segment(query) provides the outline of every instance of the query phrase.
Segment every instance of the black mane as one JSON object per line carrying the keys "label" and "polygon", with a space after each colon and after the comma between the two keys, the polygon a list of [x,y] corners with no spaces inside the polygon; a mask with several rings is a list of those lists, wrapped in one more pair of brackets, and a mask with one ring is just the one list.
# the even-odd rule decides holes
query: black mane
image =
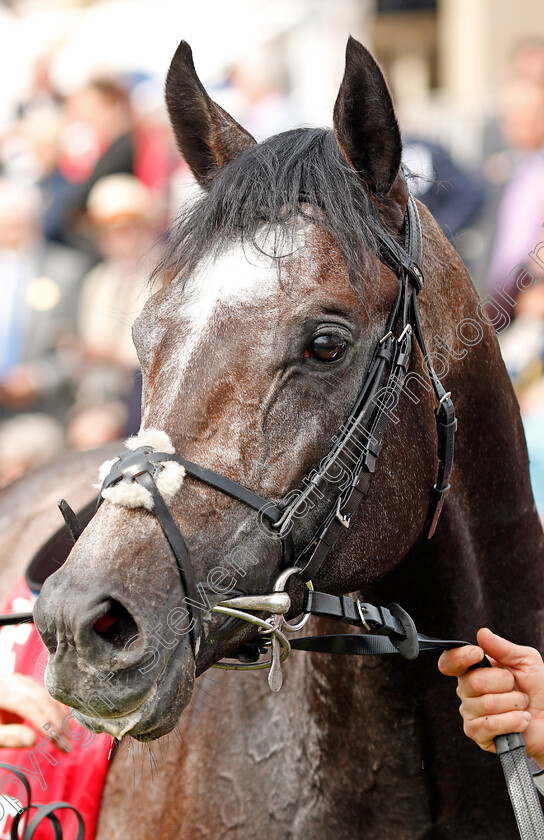
{"label": "black mane", "polygon": [[282,133],[254,146],[226,165],[204,194],[184,210],[168,236],[165,256],[156,271],[169,278],[190,273],[205,254],[219,250],[235,240],[256,244],[257,233],[267,226],[286,228],[297,215],[316,223],[329,233],[337,244],[346,262],[350,279],[355,285],[362,280],[369,253],[377,253],[376,233],[383,228],[374,206],[362,181],[344,159],[331,130],[300,128]]}

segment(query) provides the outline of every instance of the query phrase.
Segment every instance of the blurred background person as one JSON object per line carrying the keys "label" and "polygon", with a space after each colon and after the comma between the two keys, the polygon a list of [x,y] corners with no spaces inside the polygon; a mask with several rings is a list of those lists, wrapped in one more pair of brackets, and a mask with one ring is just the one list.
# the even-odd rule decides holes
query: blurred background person
{"label": "blurred background person", "polygon": [[283,58],[280,45],[272,42],[256,50],[248,51],[234,62],[227,74],[225,84],[213,92],[219,104],[227,110],[259,141],[301,124],[303,120],[302,115],[290,93],[289,79],[285,62]]}
{"label": "blurred background person", "polygon": [[150,190],[136,177],[125,173],[101,178],[90,191],[87,206],[88,217],[94,231],[95,245],[103,259],[84,279],[78,307],[78,333],[81,357],[76,384],[77,389],[76,406],[69,419],[68,436],[71,445],[80,448],[98,444],[138,430],[140,416],[141,378],[138,361],[132,339],[132,323],[142,309],[149,292],[149,280],[157,253],[151,250],[157,236],[160,212]]}
{"label": "blurred background person", "polygon": [[[491,247],[489,268],[487,274],[487,290],[493,298],[501,288],[515,300],[518,293],[516,282],[518,275],[516,267],[529,265],[529,254],[539,241],[544,219],[544,80],[515,75],[506,84],[501,97],[503,135],[508,143],[508,150],[502,154],[502,165],[507,176],[496,206],[496,217]],[[538,266],[532,261],[530,267],[531,272],[538,272]],[[518,314],[512,305],[511,315]]]}
{"label": "blurred background person", "polygon": [[544,327],[544,280],[540,280],[533,288],[518,295],[516,306],[517,317],[513,323],[499,338],[502,353],[509,374],[513,382],[520,405],[530,458],[531,479],[537,508],[544,524]]}
{"label": "blurred background person", "polygon": [[[509,142],[503,130],[500,108],[484,125],[482,134],[483,154],[483,164],[484,170],[493,183],[496,179],[503,181],[508,174],[508,153],[505,158],[501,153],[508,152]],[[516,43],[510,57],[506,72],[508,78],[526,79],[538,83],[544,83],[544,41],[537,38],[526,38]]]}
{"label": "blurred background person", "polygon": [[25,130],[28,123],[32,121],[36,127],[42,122],[46,124],[61,119],[64,109],[64,100],[50,79],[50,55],[38,55],[32,64],[29,90],[15,106],[12,120],[0,130],[0,172],[6,177],[33,181],[38,177],[39,163],[35,156],[34,151]]}
{"label": "blurred background person", "polygon": [[133,121],[134,159],[134,175],[148,187],[162,204],[170,192],[170,181],[175,171],[181,167],[182,162],[174,142],[170,124],[164,103],[163,85],[146,75],[136,80],[130,87],[130,103]]}
{"label": "blurred background person", "polygon": [[20,101],[17,107],[17,117],[25,117],[34,112],[44,113],[47,111],[59,113],[64,105],[64,100],[51,77],[51,68],[52,54],[47,52],[36,56],[32,64],[30,88],[28,95]]}
{"label": "blurred background person", "polygon": [[484,206],[485,198],[485,190],[482,178],[455,163],[450,154],[441,146],[428,140],[408,136],[403,138],[404,145],[402,158],[411,191],[432,213],[446,236],[451,240],[473,223]]}
{"label": "blurred background person", "polygon": [[0,288],[2,292],[2,305],[0,309],[0,418],[4,419],[23,409],[45,411],[61,419],[72,402],[72,391],[69,378],[76,325],[77,302],[80,283],[89,263],[85,256],[63,245],[49,242],[45,239],[41,225],[41,199],[38,191],[33,187],[10,180],[0,180]]}
{"label": "blurred background person", "polygon": [[57,206],[56,229],[50,218],[50,236],[88,251],[97,257],[92,240],[84,226],[86,204],[90,191],[100,178],[116,173],[134,173],[134,143],[132,114],[127,91],[120,81],[112,77],[103,76],[93,78],[67,98],[64,117],[65,124],[61,134],[60,171],[72,187],[64,192]]}

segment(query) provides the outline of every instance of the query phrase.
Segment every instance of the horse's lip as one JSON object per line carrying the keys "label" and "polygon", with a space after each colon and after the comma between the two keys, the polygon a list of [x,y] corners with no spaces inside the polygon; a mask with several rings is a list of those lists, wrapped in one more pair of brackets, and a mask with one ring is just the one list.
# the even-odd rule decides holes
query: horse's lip
{"label": "horse's lip", "polygon": [[165,663],[160,675],[143,697],[139,697],[136,705],[128,712],[124,711],[115,716],[91,717],[78,710],[73,710],[76,717],[84,726],[92,731],[102,731],[120,740],[126,735],[142,740],[148,741],[157,738],[173,729],[181,713],[189,701],[193,688],[195,672],[195,661],[192,653],[186,658],[187,648],[178,647],[175,652]]}
{"label": "horse's lip", "polygon": [[155,684],[150,691],[134,709],[127,713],[116,717],[108,717],[92,718],[75,709],[73,710],[74,716],[82,726],[92,731],[102,731],[120,740],[126,735],[137,725],[141,718],[144,708],[150,700],[153,700],[157,692],[157,687]]}

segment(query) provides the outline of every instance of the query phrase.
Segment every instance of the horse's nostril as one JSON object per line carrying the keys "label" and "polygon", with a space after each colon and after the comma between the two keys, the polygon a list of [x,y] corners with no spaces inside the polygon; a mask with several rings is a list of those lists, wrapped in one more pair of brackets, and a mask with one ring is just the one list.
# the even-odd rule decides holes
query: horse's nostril
{"label": "horse's nostril", "polygon": [[114,625],[116,624],[118,620],[117,617],[112,614],[112,610],[110,608],[107,613],[106,613],[94,622],[93,626],[96,631],[101,635],[105,635],[108,630]]}
{"label": "horse's nostril", "polygon": [[53,657],[57,651],[58,643],[57,633],[53,631],[49,628],[40,631],[41,638],[48,652]]}
{"label": "horse's nostril", "polygon": [[133,618],[126,608],[120,603],[114,600],[109,600],[106,604],[106,609],[104,613],[93,622],[93,630],[104,640],[117,647],[121,647],[137,634],[138,630],[137,625]]}

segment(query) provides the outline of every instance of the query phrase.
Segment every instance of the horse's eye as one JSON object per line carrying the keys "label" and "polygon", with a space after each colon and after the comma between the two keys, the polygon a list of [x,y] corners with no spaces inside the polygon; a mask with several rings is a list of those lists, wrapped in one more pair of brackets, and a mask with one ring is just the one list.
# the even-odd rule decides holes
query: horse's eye
{"label": "horse's eye", "polygon": [[337,361],[342,358],[346,351],[348,343],[341,335],[332,333],[320,335],[312,340],[304,352],[304,357],[314,359],[323,362],[332,362]]}

